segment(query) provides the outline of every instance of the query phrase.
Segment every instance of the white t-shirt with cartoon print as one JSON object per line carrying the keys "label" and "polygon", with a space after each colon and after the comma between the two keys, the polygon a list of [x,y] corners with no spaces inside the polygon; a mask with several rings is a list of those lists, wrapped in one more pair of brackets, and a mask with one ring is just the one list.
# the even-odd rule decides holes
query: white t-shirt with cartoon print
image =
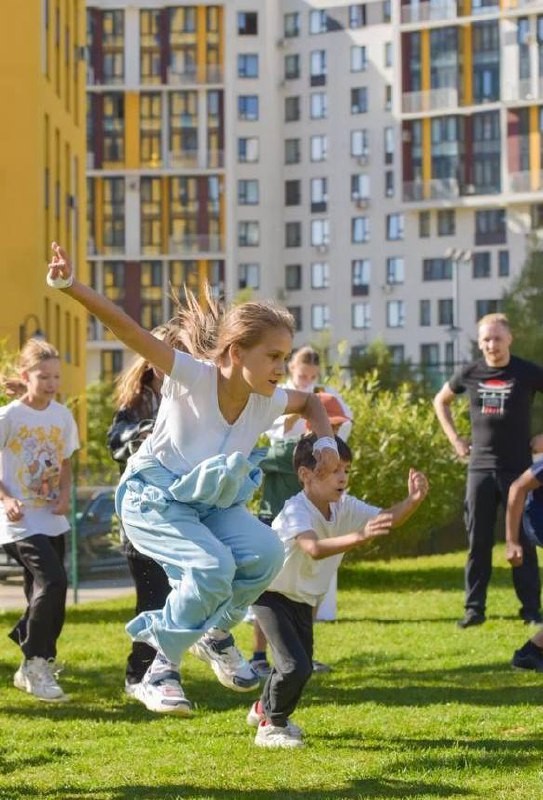
{"label": "white t-shirt with cartoon print", "polygon": [[36,534],[55,536],[62,534],[70,528],[66,516],[51,514],[51,506],[58,496],[61,464],[79,447],[77,426],[71,412],[63,405],[55,401],[50,402],[46,409],[38,410],[30,407],[18,399],[0,408],[0,479],[11,496],[21,501],[23,505],[23,517],[17,521],[8,521],[3,505],[0,501],[0,545],[23,539]]}
{"label": "white t-shirt with cartoon print", "polygon": [[244,409],[236,421],[230,425],[224,418],[218,405],[218,369],[212,362],[198,360],[183,352],[175,351],[174,365],[170,376],[165,376],[162,388],[162,398],[153,432],[146,438],[136,454],[130,458],[136,459],[150,454],[174,474],[180,476],[188,473],[203,461],[219,454],[230,455],[235,452],[240,452],[247,458],[253,449],[258,438],[285,409],[288,399],[285,389],[277,388],[271,396],[267,396],[251,393]]}
{"label": "white t-shirt with cartoon print", "polygon": [[286,502],[282,510],[272,523],[272,527],[278,534],[285,546],[285,558],[282,570],[268,587],[268,591],[281,593],[293,601],[314,606],[319,605],[327,591],[331,581],[343,558],[343,553],[316,560],[304,552],[296,543],[296,536],[309,531],[314,532],[319,540],[340,536],[363,529],[367,522],[378,515],[382,509],[367,504],[351,495],[344,494],[337,503],[330,503],[330,519],[326,519],[302,490]]}

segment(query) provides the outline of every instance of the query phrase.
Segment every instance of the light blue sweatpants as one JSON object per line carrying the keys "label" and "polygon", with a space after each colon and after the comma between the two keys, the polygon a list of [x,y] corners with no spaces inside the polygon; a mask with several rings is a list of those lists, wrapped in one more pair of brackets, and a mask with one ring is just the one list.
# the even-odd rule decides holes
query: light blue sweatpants
{"label": "light blue sweatpants", "polygon": [[168,489],[176,477],[155,462],[155,466],[145,468],[133,474],[126,472],[117,491],[116,504],[126,534],[136,549],[161,564],[168,576],[172,590],[162,610],[143,612],[128,623],[126,630],[134,640],[148,643],[178,665],[183,653],[212,626],[228,630],[243,619],[248,605],[258,598],[283,566],[284,548],[278,536],[267,526],[261,523],[241,503],[222,509],[200,502],[192,504],[175,501]]}

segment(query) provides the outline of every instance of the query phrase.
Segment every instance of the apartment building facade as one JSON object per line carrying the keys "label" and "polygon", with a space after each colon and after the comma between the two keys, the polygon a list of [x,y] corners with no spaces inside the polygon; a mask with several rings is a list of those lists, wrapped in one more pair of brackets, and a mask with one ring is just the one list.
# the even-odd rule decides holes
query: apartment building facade
{"label": "apartment building facade", "polygon": [[[273,298],[289,307],[297,320],[296,345],[311,341],[329,344],[332,358],[346,360],[379,337],[389,345],[395,359],[448,367],[469,356],[477,317],[499,307],[500,295],[521,266],[540,213],[539,13],[543,15],[543,2],[447,2],[368,2],[273,0],[186,3],[182,2],[92,0],[88,5],[88,257],[93,285],[121,304],[147,328],[171,315],[169,288],[185,284],[200,293],[205,281],[229,300],[238,295]],[[127,355],[99,324],[90,325],[89,374],[110,377],[124,365]]]}

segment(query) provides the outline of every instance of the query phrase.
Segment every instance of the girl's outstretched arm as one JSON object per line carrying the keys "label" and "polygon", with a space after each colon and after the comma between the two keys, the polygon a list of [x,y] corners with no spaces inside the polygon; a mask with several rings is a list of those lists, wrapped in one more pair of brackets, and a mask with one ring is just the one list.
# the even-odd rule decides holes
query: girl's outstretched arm
{"label": "girl's outstretched arm", "polygon": [[60,283],[59,288],[77,301],[109,328],[116,337],[128,347],[139,354],[154,366],[170,376],[173,367],[174,351],[170,345],[160,340],[144,329],[118,306],[110,300],[90,287],[74,279],[72,266],[68,255],[60,245],[53,241],[52,246],[53,256],[48,268],[47,283],[54,287],[56,282]]}

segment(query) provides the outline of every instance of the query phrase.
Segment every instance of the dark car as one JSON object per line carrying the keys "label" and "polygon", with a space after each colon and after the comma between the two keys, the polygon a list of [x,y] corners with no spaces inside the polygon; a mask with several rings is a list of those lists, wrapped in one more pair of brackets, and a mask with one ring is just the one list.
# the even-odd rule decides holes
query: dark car
{"label": "dark car", "polygon": [[[119,572],[126,572],[126,561],[120,547],[119,525],[114,506],[114,498],[115,488],[110,486],[77,487],[76,497],[77,563],[78,577],[87,577],[96,573]],[[0,546],[0,577],[7,577],[21,573],[21,566],[8,556]],[[67,545],[66,564],[70,575],[72,567],[71,549],[72,537],[71,531],[67,535]]]}

